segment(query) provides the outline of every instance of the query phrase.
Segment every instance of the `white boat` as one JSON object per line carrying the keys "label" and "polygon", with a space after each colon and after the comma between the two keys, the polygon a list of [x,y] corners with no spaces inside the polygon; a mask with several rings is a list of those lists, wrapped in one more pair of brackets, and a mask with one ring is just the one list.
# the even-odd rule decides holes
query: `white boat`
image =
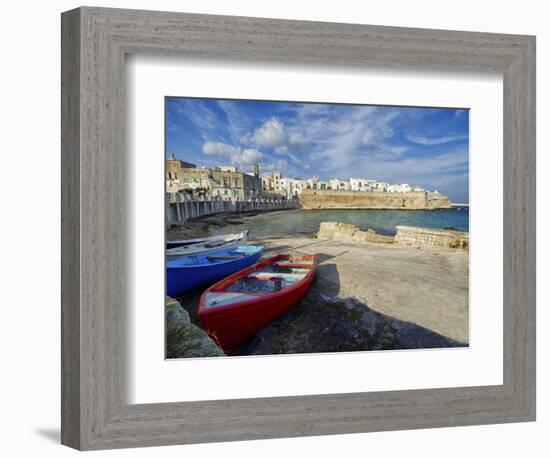
{"label": "white boat", "polygon": [[234,234],[228,234],[202,238],[183,240],[167,241],[167,246],[166,255],[168,260],[175,259],[184,256],[200,254],[227,248],[231,248],[239,245],[243,245],[247,242],[248,234],[248,229],[242,232]]}

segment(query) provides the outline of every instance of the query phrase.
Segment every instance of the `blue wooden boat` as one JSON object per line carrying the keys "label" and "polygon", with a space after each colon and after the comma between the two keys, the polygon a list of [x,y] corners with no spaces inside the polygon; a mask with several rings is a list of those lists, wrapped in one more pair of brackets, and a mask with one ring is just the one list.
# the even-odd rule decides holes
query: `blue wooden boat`
{"label": "blue wooden boat", "polygon": [[262,255],[264,250],[264,246],[239,246],[212,252],[191,255],[167,261],[167,295],[173,297],[177,297],[193,289],[203,286],[208,286],[255,263]]}

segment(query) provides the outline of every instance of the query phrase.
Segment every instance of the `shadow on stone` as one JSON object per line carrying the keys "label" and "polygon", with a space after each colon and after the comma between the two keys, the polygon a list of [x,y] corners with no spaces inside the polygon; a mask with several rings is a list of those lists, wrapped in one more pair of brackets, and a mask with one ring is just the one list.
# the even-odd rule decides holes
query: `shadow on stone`
{"label": "shadow on stone", "polygon": [[184,295],[177,297],[176,299],[179,303],[185,310],[188,314],[190,319],[193,324],[200,327],[201,325],[200,319],[198,315],[198,310],[200,298],[204,289],[200,288],[189,292]]}
{"label": "shadow on stone", "polygon": [[[241,346],[233,355],[256,355],[339,352],[382,350],[464,347],[468,345],[454,340],[416,324],[404,321],[379,313],[355,298],[342,298],[313,292],[305,297],[303,301],[285,315],[274,321]],[[327,291],[325,284],[323,291]]]}

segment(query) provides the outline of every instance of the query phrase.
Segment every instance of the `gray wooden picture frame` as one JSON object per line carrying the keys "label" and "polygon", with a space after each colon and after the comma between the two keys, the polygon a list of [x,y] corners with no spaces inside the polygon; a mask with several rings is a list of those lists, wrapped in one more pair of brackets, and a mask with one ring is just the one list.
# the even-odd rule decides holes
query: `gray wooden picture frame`
{"label": "gray wooden picture frame", "polygon": [[[527,421],[535,420],[535,37],[527,36],[329,23],[84,7],[62,13],[62,443],[80,450],[301,436]],[[396,67],[453,71],[495,72],[504,75],[504,299],[503,385],[450,388],[134,405],[126,401],[125,340],[126,281],[125,198],[125,55],[147,53],[277,62]]]}

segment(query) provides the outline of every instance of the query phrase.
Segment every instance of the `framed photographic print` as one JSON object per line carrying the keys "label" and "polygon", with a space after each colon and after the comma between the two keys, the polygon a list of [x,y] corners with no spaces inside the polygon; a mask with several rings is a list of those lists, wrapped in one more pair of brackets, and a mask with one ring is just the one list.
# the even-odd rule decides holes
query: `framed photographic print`
{"label": "framed photographic print", "polygon": [[525,421],[535,418],[535,37],[523,36],[83,7],[62,15],[62,443],[83,450]]}
{"label": "framed photographic print", "polygon": [[[166,173],[168,197],[166,294],[171,297],[168,318],[167,358],[229,355],[262,355],[468,346],[469,142],[469,109],[408,107],[167,97],[165,101],[166,137]],[[423,181],[409,185],[410,178]],[[189,332],[198,338],[185,338]]]}

